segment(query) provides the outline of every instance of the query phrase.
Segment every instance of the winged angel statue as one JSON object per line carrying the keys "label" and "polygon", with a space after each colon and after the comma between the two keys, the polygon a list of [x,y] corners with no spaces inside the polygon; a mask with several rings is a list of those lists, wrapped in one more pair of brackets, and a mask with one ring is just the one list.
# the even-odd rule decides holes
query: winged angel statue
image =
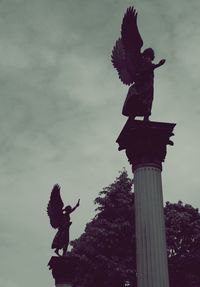
{"label": "winged angel statue", "polygon": [[152,103],[153,99],[154,70],[164,64],[166,60],[162,59],[158,64],[151,63],[154,59],[154,51],[152,48],[148,48],[141,52],[141,49],[143,45],[143,41],[139,32],[137,25],[137,13],[134,7],[129,7],[126,12],[123,19],[121,29],[121,38],[118,39],[112,51],[112,60],[113,66],[117,69],[119,77],[122,82],[127,85],[131,85],[128,91],[128,93],[123,107],[122,114],[126,116],[134,118],[137,116],[143,116],[144,120],[148,121],[151,114]]}
{"label": "winged angel statue", "polygon": [[70,207],[72,206],[67,206],[63,209],[64,205],[60,195],[60,187],[57,183],[53,188],[51,194],[49,202],[47,208],[47,212],[50,219],[50,223],[53,228],[58,229],[58,230],[53,240],[51,248],[55,249],[55,253],[59,256],[61,256],[59,253],[59,249],[63,249],[63,254],[61,255],[65,256],[66,254],[69,243],[69,230],[70,226],[72,223],[70,220],[70,214],[78,207],[80,203],[80,198],[74,208]]}

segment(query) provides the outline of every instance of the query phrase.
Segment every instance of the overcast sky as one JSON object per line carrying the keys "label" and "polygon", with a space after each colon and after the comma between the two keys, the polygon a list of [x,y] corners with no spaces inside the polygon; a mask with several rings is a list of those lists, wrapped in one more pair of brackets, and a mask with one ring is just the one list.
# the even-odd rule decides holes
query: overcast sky
{"label": "overcast sky", "polygon": [[101,189],[113,182],[119,171],[125,167],[131,177],[131,169],[123,152],[118,152],[115,141],[127,119],[120,114],[128,88],[121,83],[110,61],[111,50],[120,34],[120,27],[123,15],[127,7],[134,4],[138,12],[138,25],[146,47],[154,47],[157,61],[166,57],[167,63],[155,72],[155,96],[151,120],[177,123],[173,140],[176,145],[168,148],[168,153],[163,168],[163,187],[165,201],[177,202],[179,199],[196,207],[200,207],[200,189],[199,164],[200,132],[199,128],[200,114],[200,58],[199,54],[200,40],[200,2],[196,0],[140,0],[136,1],[120,0],[0,0],[0,155],[0,171],[1,175],[0,186],[0,287],[32,287],[39,286],[48,287],[54,285],[51,274],[46,266],[52,254],[50,247],[55,231],[50,226],[46,211],[51,189],[54,183],[59,183],[62,188],[62,196],[65,203],[73,205],[80,197],[81,206],[72,217],[71,239],[77,238],[84,230],[85,225],[94,215],[94,200]]}

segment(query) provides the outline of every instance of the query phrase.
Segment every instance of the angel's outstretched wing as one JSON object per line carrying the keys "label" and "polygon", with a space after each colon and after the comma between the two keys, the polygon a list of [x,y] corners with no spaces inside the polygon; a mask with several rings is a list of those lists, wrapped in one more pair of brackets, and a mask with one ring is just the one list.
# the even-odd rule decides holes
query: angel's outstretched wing
{"label": "angel's outstretched wing", "polygon": [[118,39],[113,49],[111,59],[112,57],[112,62],[114,66],[117,70],[120,78],[123,83],[129,85],[134,82],[140,61],[141,57],[141,48],[143,45],[143,41],[140,35],[137,25],[137,15],[136,11],[133,7],[129,7],[126,12],[124,16],[121,28],[121,38]]}
{"label": "angel's outstretched wing", "polygon": [[139,32],[137,25],[137,14],[135,9],[133,8],[135,7],[129,7],[126,12],[124,16],[121,29],[121,33],[122,39],[125,49],[129,54],[135,56],[133,57],[137,57],[140,53],[141,48],[143,45],[143,41]]}
{"label": "angel's outstretched wing", "polygon": [[58,228],[60,224],[62,216],[62,209],[64,205],[60,195],[60,188],[58,184],[55,184],[53,188],[51,194],[49,202],[47,208],[47,212],[50,219],[50,223],[53,228]]}
{"label": "angel's outstretched wing", "polygon": [[132,75],[129,71],[128,69],[126,52],[121,38],[119,38],[116,42],[116,43],[112,51],[112,55],[111,57],[113,65],[117,70],[118,71],[118,75],[120,79],[124,84],[129,85],[132,83],[133,83],[133,79]]}

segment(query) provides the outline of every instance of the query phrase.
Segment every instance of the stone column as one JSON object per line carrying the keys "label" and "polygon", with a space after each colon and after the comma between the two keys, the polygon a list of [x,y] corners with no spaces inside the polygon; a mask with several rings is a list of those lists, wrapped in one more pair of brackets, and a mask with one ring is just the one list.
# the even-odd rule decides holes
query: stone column
{"label": "stone column", "polygon": [[52,256],[48,264],[50,270],[52,270],[52,274],[54,279],[55,279],[55,286],[58,287],[71,287],[74,279],[76,267],[77,258],[70,256],[62,257]]}
{"label": "stone column", "polygon": [[152,122],[137,121],[129,119],[126,124],[117,140],[119,146],[119,150],[125,149],[128,159],[132,166],[134,175],[135,207],[136,239],[137,287],[169,287],[169,282],[167,256],[165,229],[163,206],[162,185],[161,178],[162,164],[166,155],[166,148],[167,144],[172,145],[170,138],[173,134],[172,132],[175,124]]}

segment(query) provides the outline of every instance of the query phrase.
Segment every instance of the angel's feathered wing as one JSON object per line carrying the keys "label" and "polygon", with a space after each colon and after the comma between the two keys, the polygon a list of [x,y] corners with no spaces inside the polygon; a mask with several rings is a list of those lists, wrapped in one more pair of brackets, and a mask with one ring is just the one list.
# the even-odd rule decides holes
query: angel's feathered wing
{"label": "angel's feathered wing", "polygon": [[50,219],[50,223],[53,228],[57,228],[61,225],[60,224],[62,217],[62,209],[64,205],[60,195],[60,187],[57,185],[55,185],[52,190],[49,202],[47,208],[47,212]]}
{"label": "angel's feathered wing", "polygon": [[128,85],[132,84],[135,80],[136,75],[140,61],[141,57],[141,48],[143,45],[143,41],[140,35],[137,25],[137,15],[136,11],[133,7],[129,7],[126,12],[124,16],[121,28],[121,38],[118,39],[112,51],[112,57],[111,55],[113,66],[117,69],[119,77],[124,84]]}

